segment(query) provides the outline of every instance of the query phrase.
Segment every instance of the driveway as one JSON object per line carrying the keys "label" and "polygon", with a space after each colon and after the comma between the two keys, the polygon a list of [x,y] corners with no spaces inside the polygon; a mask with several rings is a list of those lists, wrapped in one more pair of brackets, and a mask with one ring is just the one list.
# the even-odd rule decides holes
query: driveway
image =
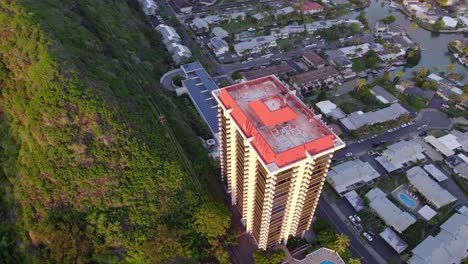
{"label": "driveway", "polygon": [[175,69],[168,72],[161,77],[160,82],[164,88],[170,91],[174,91],[173,92],[179,87],[174,86],[173,82],[172,81],[173,78],[178,75],[184,76],[184,73],[182,69],[180,68],[176,69]]}

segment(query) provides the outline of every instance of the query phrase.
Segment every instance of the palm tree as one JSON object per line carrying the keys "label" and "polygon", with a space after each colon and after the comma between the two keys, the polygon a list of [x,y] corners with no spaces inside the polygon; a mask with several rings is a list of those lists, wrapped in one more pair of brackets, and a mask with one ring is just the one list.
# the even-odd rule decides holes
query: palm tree
{"label": "palm tree", "polygon": [[363,87],[364,89],[367,85],[367,83],[366,79],[359,79],[358,81],[357,79],[356,85],[355,87],[357,92],[359,92],[363,90]]}
{"label": "palm tree", "polygon": [[386,81],[390,79],[392,75],[392,73],[388,71],[384,73],[382,78]]}
{"label": "palm tree", "polygon": [[350,241],[348,237],[344,234],[337,234],[336,237],[336,239],[333,245],[333,249],[339,254],[340,254],[344,253],[349,246],[350,245]]}
{"label": "palm tree", "polygon": [[422,78],[426,77],[429,71],[428,69],[424,67],[420,67],[418,71],[418,76]]}
{"label": "palm tree", "polygon": [[406,81],[403,81],[401,85],[406,89],[407,88],[411,85],[411,82],[408,80],[404,80]]}
{"label": "palm tree", "polygon": [[447,71],[455,71],[456,67],[455,64],[448,64],[446,67]]}
{"label": "palm tree", "polygon": [[403,71],[400,71],[395,74],[394,83],[395,83],[406,75],[405,74]]}

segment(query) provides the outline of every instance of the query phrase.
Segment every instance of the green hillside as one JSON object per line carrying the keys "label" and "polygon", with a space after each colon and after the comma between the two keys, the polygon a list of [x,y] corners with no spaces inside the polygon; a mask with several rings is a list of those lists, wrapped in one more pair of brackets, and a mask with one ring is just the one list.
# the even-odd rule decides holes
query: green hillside
{"label": "green hillside", "polygon": [[[194,130],[201,130],[184,112],[188,112],[180,102],[176,104],[171,97],[159,89],[159,78],[167,70],[168,58],[158,36],[141,12],[136,0],[0,0],[0,258],[8,263],[33,262],[72,263],[166,263],[176,259],[191,259],[197,262],[225,261],[227,256],[222,244],[222,236],[229,223],[229,214],[221,199],[222,193],[215,166],[208,158]],[[208,227],[196,226],[197,221],[205,222]],[[214,236],[206,230],[221,230]],[[218,221],[203,221],[205,216]]]}

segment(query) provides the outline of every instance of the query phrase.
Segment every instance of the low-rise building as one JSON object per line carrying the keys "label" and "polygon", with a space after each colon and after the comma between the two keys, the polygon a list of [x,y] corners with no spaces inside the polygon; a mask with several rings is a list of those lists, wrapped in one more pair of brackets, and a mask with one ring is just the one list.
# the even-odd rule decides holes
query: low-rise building
{"label": "low-rise building", "polygon": [[444,21],[445,28],[451,29],[456,28],[457,24],[458,24],[458,20],[457,20],[453,18],[448,16],[444,16],[442,19],[443,23]]}
{"label": "low-rise building", "polygon": [[191,0],[172,0],[171,3],[177,12],[181,13],[185,13],[187,14],[192,12],[193,6],[193,1]]}
{"label": "low-rise building", "polygon": [[432,99],[435,94],[435,92],[431,90],[427,89],[423,89],[415,86],[414,85],[407,88],[403,89],[404,93],[409,96],[414,96],[422,98],[429,101],[432,100]]}
{"label": "low-rise building", "polygon": [[180,44],[181,39],[179,35],[174,28],[164,24],[160,24],[155,28],[161,34],[166,48],[172,56],[173,61],[177,64],[183,63],[185,61],[191,58],[192,54],[190,50],[185,46]]}
{"label": "low-rise building", "polygon": [[398,100],[395,96],[390,93],[384,88],[378,85],[376,85],[371,89],[371,93],[381,102],[385,104],[390,104],[397,103],[398,101]]}
{"label": "low-rise building", "polygon": [[314,14],[319,13],[324,11],[324,7],[319,4],[315,2],[307,2],[303,4],[302,4],[300,8],[301,8],[301,12],[304,14]]}
{"label": "low-rise building", "polygon": [[275,75],[278,77],[283,74],[287,74],[295,71],[290,64],[284,63],[283,64],[273,65],[258,69],[252,70],[247,71],[243,73],[243,75],[247,80],[251,80],[270,75]]}
{"label": "low-rise building", "polygon": [[161,34],[163,39],[163,43],[166,45],[169,43],[173,42],[177,42],[177,43],[181,41],[181,37],[180,36],[173,27],[163,24],[159,24],[156,28],[157,31]]}
{"label": "low-rise building", "polygon": [[360,197],[355,190],[354,190],[344,194],[344,196],[354,209],[358,212],[365,208],[365,204],[363,200]]}
{"label": "low-rise building", "polygon": [[209,26],[207,22],[206,21],[198,17],[193,20],[191,25],[193,29],[200,32],[204,32],[209,30]]}
{"label": "low-rise building", "polygon": [[222,39],[218,37],[213,37],[212,39],[211,37],[209,44],[216,56],[220,56],[221,55],[229,52],[229,44],[225,41]]}
{"label": "low-rise building", "polygon": [[286,26],[279,31],[279,37],[286,39],[287,38],[291,35],[293,35],[300,34],[305,32],[305,29],[303,25],[288,25],[290,26]]}
{"label": "low-rise building", "polygon": [[405,211],[403,211],[386,197],[386,195],[383,191],[378,188],[374,188],[365,195],[370,202],[370,206],[385,223],[390,226],[399,233],[401,233],[414,223],[417,221],[412,215]]}
{"label": "low-rise building", "polygon": [[172,57],[173,61],[177,64],[180,64],[188,60],[192,57],[192,54],[190,50],[185,46],[178,43],[172,43],[166,46],[168,50],[172,55]]}
{"label": "low-rise building", "polygon": [[312,51],[308,51],[304,53],[302,57],[303,60],[307,65],[316,69],[319,69],[325,67],[326,63],[326,61],[316,53]]}
{"label": "low-rise building", "polygon": [[425,137],[424,140],[445,156],[447,157],[451,156],[455,154],[455,150],[461,150],[468,151],[468,132],[462,132],[455,130],[448,134],[441,137],[437,138],[431,135]]}
{"label": "low-rise building", "polygon": [[341,50],[330,50],[325,52],[326,55],[330,64],[334,65],[340,69],[349,68],[353,67],[352,66],[352,61],[348,58],[345,55]]}
{"label": "low-rise building", "polygon": [[318,107],[321,112],[326,116],[337,120],[342,118],[346,116],[346,115],[341,108],[340,108],[335,104],[329,100],[324,100],[326,101],[321,101],[317,103],[316,102],[316,107]]}
{"label": "low-rise building", "polygon": [[426,171],[435,179],[439,182],[441,182],[447,180],[448,178],[444,173],[433,164],[428,164],[423,167],[425,171]]}
{"label": "low-rise building", "polygon": [[412,140],[402,141],[393,144],[389,146],[383,151],[381,156],[377,157],[376,160],[389,172],[395,171],[408,165],[412,162],[425,159],[425,155],[422,153],[425,151],[421,144],[416,141]]}
{"label": "low-rise building", "polygon": [[276,11],[275,16],[278,16],[290,14],[294,12],[295,11],[293,7],[289,6],[282,8]]}
{"label": "low-rise building", "polygon": [[420,194],[424,196],[427,201],[438,209],[453,202],[457,200],[452,194],[440,186],[436,181],[432,180],[426,172],[422,168],[418,167],[414,167],[406,172],[408,181],[412,187],[416,189]]}
{"label": "low-rise building", "polygon": [[468,213],[456,213],[440,226],[440,233],[434,237],[430,235],[412,250],[413,256],[408,261],[409,264],[420,264],[461,263],[464,258],[468,257]]}
{"label": "low-rise building", "polygon": [[437,215],[437,212],[433,210],[430,206],[426,205],[425,204],[422,208],[417,211],[418,214],[427,221],[431,220],[433,217]]}
{"label": "low-rise building", "polygon": [[396,252],[400,254],[402,252],[408,247],[408,244],[399,237],[390,227],[387,227],[379,234],[381,238],[389,244]]}
{"label": "low-rise building", "polygon": [[214,27],[211,31],[212,35],[215,37],[217,37],[223,39],[229,36],[229,33],[227,31],[220,27]]}
{"label": "low-rise building", "polygon": [[341,195],[345,193],[372,181],[381,176],[368,162],[364,162],[359,159],[355,160],[351,160],[332,167],[329,171],[326,179],[333,187],[337,193]]}
{"label": "low-rise building", "polygon": [[328,66],[323,68],[315,70],[309,71],[296,75],[291,78],[291,82],[294,87],[299,91],[305,92],[314,89],[323,87],[327,85],[331,84],[340,77],[340,73],[332,66]]}
{"label": "low-rise building", "polygon": [[234,45],[235,52],[240,56],[244,55],[242,54],[247,54],[252,53],[252,54],[261,52],[263,49],[268,48],[277,47],[276,39],[274,36],[268,35],[266,36],[265,36],[254,38],[248,41],[241,42]]}
{"label": "low-rise building", "polygon": [[291,264],[311,264],[324,263],[345,264],[344,260],[343,260],[337,252],[327,248],[323,247],[305,256],[305,258],[301,260],[298,260],[293,258],[288,262]]}
{"label": "low-rise building", "polygon": [[356,130],[366,125],[372,125],[389,121],[397,119],[402,116],[410,113],[398,103],[395,103],[385,108],[377,110],[364,113],[365,112],[359,111],[355,112],[348,115],[347,117],[340,120],[341,124],[348,130]]}
{"label": "low-rise building", "polygon": [[264,14],[260,13],[255,13],[257,14],[253,14],[252,17],[254,19],[259,22],[264,20],[265,16]]}
{"label": "low-rise building", "polygon": [[445,160],[445,163],[450,166],[457,175],[466,179],[468,179],[468,158],[463,154],[457,154],[459,155],[454,155],[450,157]]}
{"label": "low-rise building", "polygon": [[155,0],[139,0],[140,3],[142,7],[143,11],[146,15],[155,15],[156,11],[159,9],[158,5],[153,1]]}
{"label": "low-rise building", "polygon": [[219,89],[219,88],[211,77],[199,62],[194,62],[192,63],[181,66],[186,79],[182,81],[185,91],[189,96],[200,115],[208,126],[214,137],[219,141],[218,105],[212,95],[212,91]]}

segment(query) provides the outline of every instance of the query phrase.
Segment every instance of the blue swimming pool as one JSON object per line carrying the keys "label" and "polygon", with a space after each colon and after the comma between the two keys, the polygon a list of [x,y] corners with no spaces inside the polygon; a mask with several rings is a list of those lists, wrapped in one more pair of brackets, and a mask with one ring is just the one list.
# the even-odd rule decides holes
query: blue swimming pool
{"label": "blue swimming pool", "polygon": [[320,264],[335,264],[335,262],[329,260],[325,260],[325,261],[320,262]]}
{"label": "blue swimming pool", "polygon": [[407,206],[411,208],[415,206],[415,201],[407,196],[406,194],[402,193],[400,193],[399,196],[402,202]]}

